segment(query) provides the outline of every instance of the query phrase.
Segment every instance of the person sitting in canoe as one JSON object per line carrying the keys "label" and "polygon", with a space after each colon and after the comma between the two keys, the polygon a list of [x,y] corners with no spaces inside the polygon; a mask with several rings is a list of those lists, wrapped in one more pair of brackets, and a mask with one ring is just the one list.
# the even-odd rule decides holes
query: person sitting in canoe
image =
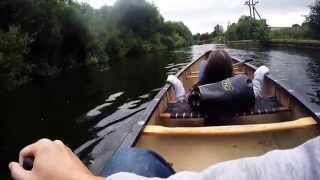
{"label": "person sitting in canoe", "polygon": [[[171,166],[159,155],[152,151],[134,148],[125,149],[117,153],[107,162],[105,167],[99,177],[92,174],[88,169],[68,147],[63,144],[63,142],[58,140],[52,141],[48,139],[43,139],[26,147],[20,151],[19,162],[10,162],[9,167],[12,178],[16,180],[130,180],[159,180],[163,179],[174,180],[206,180],[210,179],[215,180],[266,180],[289,179],[300,180],[304,179],[309,180],[320,180],[320,174],[319,168],[320,164],[320,137],[317,137],[293,149],[285,150],[275,150],[258,157],[252,157],[223,162],[212,166],[200,172],[181,172],[175,173]],[[24,159],[30,156],[34,157],[33,167],[28,170],[23,168]]]}
{"label": "person sitting in canoe", "polygon": [[177,102],[183,102],[188,101],[193,108],[203,112],[209,116],[217,116],[216,112],[210,115],[212,109],[215,109],[220,112],[224,111],[224,117],[227,118],[226,114],[230,114],[232,116],[239,112],[245,112],[254,106],[255,98],[262,97],[264,77],[270,70],[265,66],[259,67],[254,74],[254,79],[251,81],[246,75],[241,75],[233,76],[233,70],[232,59],[226,51],[222,50],[207,51],[204,56],[208,59],[199,63],[199,81],[194,85],[192,90],[188,92],[184,89],[182,82],[175,76],[169,74],[167,81],[173,85],[175,92]]}
{"label": "person sitting in canoe", "polygon": [[[194,87],[203,85],[207,84],[216,83],[224,80],[233,76],[233,72],[232,59],[228,53],[224,50],[215,50],[213,51],[209,51],[205,53],[206,60],[200,62],[199,74],[199,78],[198,82],[194,86]],[[265,66],[260,66],[254,74],[253,84],[253,88],[255,97],[261,97],[263,88],[264,76],[271,70]],[[183,84],[177,77],[173,75],[169,75],[166,81],[173,85],[176,95],[176,100],[182,100],[186,98],[187,92],[184,88]]]}

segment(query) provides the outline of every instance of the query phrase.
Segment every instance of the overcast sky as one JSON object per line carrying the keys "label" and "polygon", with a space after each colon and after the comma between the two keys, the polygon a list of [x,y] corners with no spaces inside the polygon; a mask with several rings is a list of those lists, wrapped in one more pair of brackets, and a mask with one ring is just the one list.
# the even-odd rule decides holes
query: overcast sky
{"label": "overcast sky", "polygon": [[[183,21],[190,29],[194,33],[200,32],[201,33],[213,31],[213,27],[217,24],[221,24],[226,28],[229,23],[236,22],[241,15],[249,15],[249,8],[244,5],[245,0],[146,0],[155,3],[166,20],[179,21]],[[300,24],[305,20],[304,15],[309,14],[309,9],[308,5],[310,5],[316,0],[261,0],[257,7],[259,12],[263,18],[267,19],[267,23],[271,26],[283,27],[290,26],[293,24]],[[95,8],[99,8],[104,5],[112,5],[115,0],[81,0],[90,4]]]}

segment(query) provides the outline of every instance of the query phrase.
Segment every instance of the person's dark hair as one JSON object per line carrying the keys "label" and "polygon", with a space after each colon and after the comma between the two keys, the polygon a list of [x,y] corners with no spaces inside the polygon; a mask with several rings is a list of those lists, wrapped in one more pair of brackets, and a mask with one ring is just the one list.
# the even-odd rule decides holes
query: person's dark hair
{"label": "person's dark hair", "polygon": [[214,83],[221,81],[230,77],[232,77],[233,73],[232,59],[228,53],[226,51],[222,50],[216,50],[211,52],[208,58],[206,67],[204,71],[204,74],[202,80],[197,84],[200,85]]}

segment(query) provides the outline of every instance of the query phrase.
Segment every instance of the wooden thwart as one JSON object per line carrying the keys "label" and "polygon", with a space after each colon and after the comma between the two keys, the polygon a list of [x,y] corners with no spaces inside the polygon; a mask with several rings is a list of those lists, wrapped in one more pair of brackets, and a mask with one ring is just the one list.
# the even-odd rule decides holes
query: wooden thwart
{"label": "wooden thwart", "polygon": [[[200,77],[197,75],[199,75],[199,71],[194,71],[196,72],[191,72],[191,75],[186,76],[187,79],[192,79]],[[242,71],[234,71],[233,74],[236,75],[246,75],[246,73]]]}
{"label": "wooden thwart", "polygon": [[304,128],[316,125],[318,123],[311,117],[301,118],[296,120],[284,122],[266,124],[244,125],[219,126],[201,127],[177,127],[171,128],[162,126],[154,125],[149,125],[145,127],[143,133],[144,135],[163,136],[220,136],[237,135],[254,133],[267,132],[272,132],[290,130],[295,129]]}
{"label": "wooden thwart", "polygon": [[[233,72],[235,74],[245,74],[245,72],[237,70],[234,69]],[[198,75],[199,73],[199,71],[195,71],[191,72],[191,75]]]}

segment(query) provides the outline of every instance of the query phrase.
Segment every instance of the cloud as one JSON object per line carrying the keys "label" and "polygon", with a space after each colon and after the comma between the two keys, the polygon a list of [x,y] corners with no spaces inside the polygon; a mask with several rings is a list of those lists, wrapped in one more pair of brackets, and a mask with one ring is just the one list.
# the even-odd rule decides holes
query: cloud
{"label": "cloud", "polygon": [[[158,7],[160,12],[166,20],[177,21],[182,21],[190,28],[193,33],[198,33],[211,32],[216,24],[221,24],[226,28],[229,23],[236,22],[241,15],[249,15],[249,11],[248,7],[244,5],[245,0],[146,0],[153,3]],[[271,26],[283,26],[281,27],[290,26],[296,23],[301,24],[305,19],[302,15],[307,15],[309,11],[308,5],[312,4],[314,0],[260,0],[260,2],[257,6],[257,8],[262,17],[267,19],[267,23]],[[105,4],[112,5],[116,0],[82,0],[92,5],[93,7],[98,8]]]}

